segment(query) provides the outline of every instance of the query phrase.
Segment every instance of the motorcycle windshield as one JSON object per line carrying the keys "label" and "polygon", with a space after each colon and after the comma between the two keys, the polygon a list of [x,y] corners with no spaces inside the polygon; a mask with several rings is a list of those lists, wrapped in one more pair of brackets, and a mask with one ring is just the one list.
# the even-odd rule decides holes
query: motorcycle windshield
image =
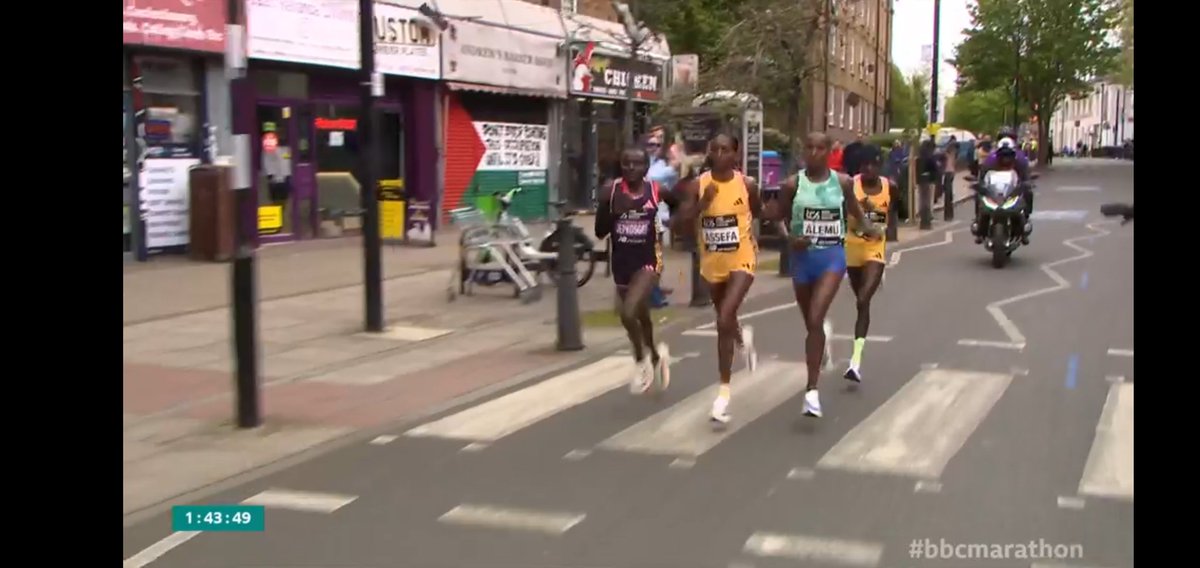
{"label": "motorcycle windshield", "polygon": [[988,172],[985,185],[988,189],[988,193],[998,198],[1005,198],[1015,189],[1017,182],[1016,172],[1011,171],[996,171]]}

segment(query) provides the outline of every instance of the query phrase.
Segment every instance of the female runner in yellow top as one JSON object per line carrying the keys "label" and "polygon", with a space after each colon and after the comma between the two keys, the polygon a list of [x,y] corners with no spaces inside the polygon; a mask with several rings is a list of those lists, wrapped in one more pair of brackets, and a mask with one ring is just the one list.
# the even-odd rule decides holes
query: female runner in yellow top
{"label": "female runner in yellow top", "polygon": [[[870,303],[881,282],[887,260],[885,240],[869,240],[859,235],[855,221],[852,217],[849,221],[850,229],[846,237],[845,250],[847,271],[851,287],[857,298],[857,315],[851,361],[844,377],[855,382],[861,382],[860,365],[870,322]],[[863,147],[862,173],[854,177],[853,188],[856,199],[872,223],[878,227],[885,227],[889,221],[888,213],[895,200],[896,184],[880,174],[882,167],[883,152],[875,145]]]}
{"label": "female runner in yellow top", "polygon": [[700,273],[709,286],[717,318],[720,388],[712,407],[711,420],[718,424],[725,424],[731,419],[728,411],[732,362],[735,344],[740,345],[748,367],[752,373],[757,364],[751,327],[741,327],[736,314],[753,282],[757,263],[757,246],[752,233],[752,222],[761,216],[762,204],[757,184],[736,171],[735,166],[738,160],[736,139],[727,134],[720,134],[709,141],[708,156],[712,169],[680,185],[683,204],[675,220],[677,234],[696,234],[700,260]]}

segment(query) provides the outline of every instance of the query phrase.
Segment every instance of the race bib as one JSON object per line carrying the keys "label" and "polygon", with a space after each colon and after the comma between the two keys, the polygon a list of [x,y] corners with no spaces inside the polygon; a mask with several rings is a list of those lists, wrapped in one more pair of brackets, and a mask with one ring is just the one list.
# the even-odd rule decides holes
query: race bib
{"label": "race bib", "polygon": [[807,238],[816,246],[821,247],[836,246],[842,244],[844,235],[841,209],[820,209],[806,208],[803,213],[802,235]]}
{"label": "race bib", "polygon": [[701,219],[703,237],[706,250],[710,252],[732,252],[738,250],[740,242],[740,234],[736,215],[722,215],[720,216],[706,216]]}
{"label": "race bib", "polygon": [[641,242],[651,236],[653,230],[651,218],[645,219],[618,219],[614,228],[614,232],[620,242]]}

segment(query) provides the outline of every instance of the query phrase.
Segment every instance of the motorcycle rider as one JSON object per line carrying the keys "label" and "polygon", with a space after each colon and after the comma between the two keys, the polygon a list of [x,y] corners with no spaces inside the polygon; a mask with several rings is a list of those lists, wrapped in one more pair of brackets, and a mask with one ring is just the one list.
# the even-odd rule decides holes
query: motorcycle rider
{"label": "motorcycle rider", "polygon": [[[1002,171],[1016,170],[1020,185],[1019,190],[1023,193],[1025,208],[1025,225],[1022,243],[1028,245],[1032,227],[1031,218],[1033,211],[1033,193],[1030,181],[1029,162],[1024,153],[1018,148],[1011,129],[1005,128],[998,135],[994,150],[981,166],[976,187],[977,192],[981,190],[981,185],[986,178],[987,172],[994,170]],[[982,212],[979,194],[975,200],[975,220],[971,227],[977,244],[981,243],[984,237],[982,233]]]}

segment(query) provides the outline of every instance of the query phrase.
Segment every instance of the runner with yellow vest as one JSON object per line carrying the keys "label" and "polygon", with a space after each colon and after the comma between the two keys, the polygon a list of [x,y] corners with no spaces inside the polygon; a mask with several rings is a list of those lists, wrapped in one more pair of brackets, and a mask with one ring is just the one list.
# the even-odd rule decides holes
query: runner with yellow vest
{"label": "runner with yellow vest", "polygon": [[753,282],[757,263],[757,246],[752,233],[752,221],[761,215],[762,205],[757,184],[734,170],[738,158],[736,139],[727,134],[720,134],[709,141],[708,156],[712,169],[681,185],[683,205],[676,217],[676,232],[696,234],[700,259],[700,274],[708,284],[714,307],[717,313],[719,389],[710,414],[711,420],[718,425],[727,424],[731,418],[729,412],[731,371],[735,345],[740,347],[748,368],[753,373],[757,363],[757,356],[753,344],[753,329],[749,326],[742,327],[738,320],[738,312]]}
{"label": "runner with yellow vest", "polygon": [[[870,322],[870,303],[881,282],[886,264],[886,245],[884,240],[870,240],[858,234],[856,223],[850,222],[846,241],[846,265],[851,287],[857,298],[857,310],[852,357],[844,378],[856,382],[861,382],[860,365]],[[896,187],[889,179],[880,176],[882,165],[882,151],[874,145],[864,148],[862,173],[854,178],[853,190],[856,199],[873,224],[879,227],[886,227]]]}

